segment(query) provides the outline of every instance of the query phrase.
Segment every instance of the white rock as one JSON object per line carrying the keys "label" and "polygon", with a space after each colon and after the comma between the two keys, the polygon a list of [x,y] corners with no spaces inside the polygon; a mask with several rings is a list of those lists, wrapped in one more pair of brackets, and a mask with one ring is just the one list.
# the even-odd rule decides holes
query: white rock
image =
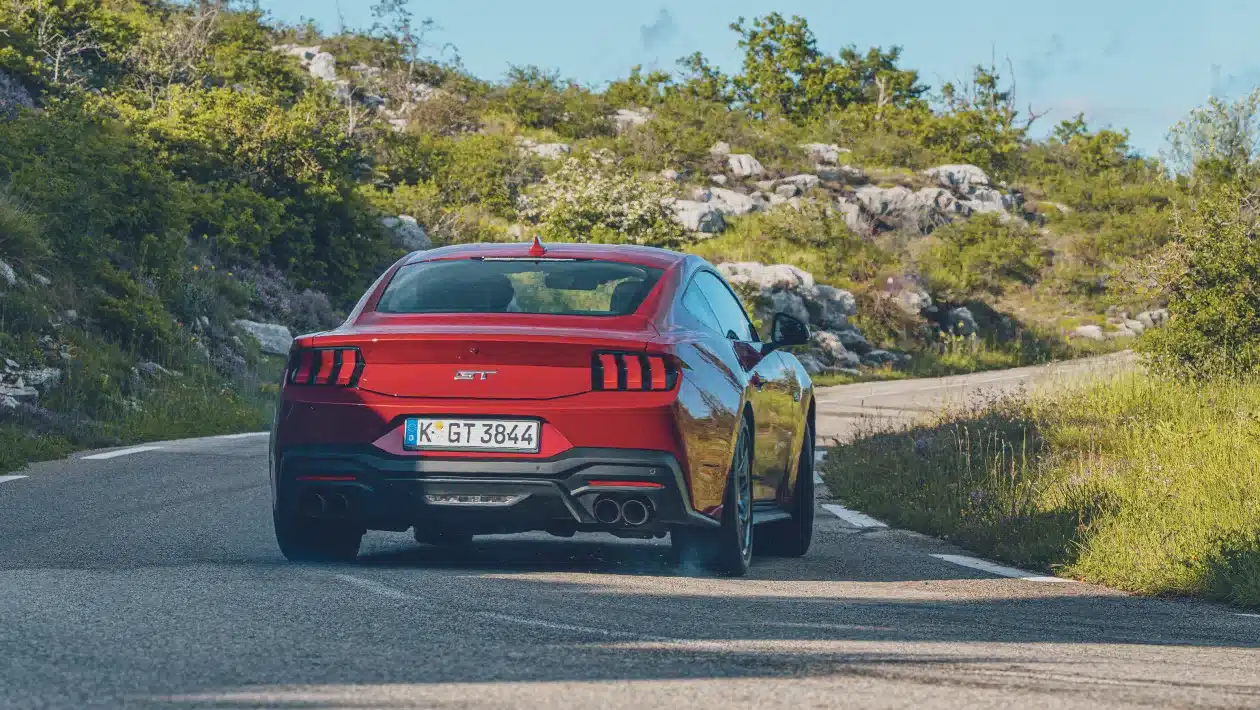
{"label": "white rock", "polygon": [[563,158],[571,154],[571,145],[563,143],[546,143],[548,144],[527,145],[528,150],[540,157],[546,159],[558,159]]}
{"label": "white rock", "polygon": [[41,286],[46,288],[52,286],[52,280],[44,275],[38,274],[33,274],[32,278],[35,282]]}
{"label": "white rock", "polygon": [[19,109],[33,109],[35,105],[32,97],[24,85],[4,72],[0,71],[0,118],[14,117]]}
{"label": "white rock", "polygon": [[836,209],[844,215],[846,226],[854,233],[863,236],[871,236],[875,230],[874,224],[867,212],[858,203],[841,197],[836,204]]}
{"label": "white rock", "polygon": [[0,282],[1,282],[10,287],[16,286],[18,281],[14,269],[8,264],[3,261],[0,261]]}
{"label": "white rock", "polygon": [[634,127],[642,126],[649,122],[655,115],[646,109],[629,109],[623,108],[617,110],[612,118],[617,130],[619,133]]}
{"label": "white rock", "polygon": [[336,65],[336,59],[332,54],[325,52],[319,52],[310,61],[308,69],[311,75],[324,81],[333,82],[337,80]]}
{"label": "white rock", "polygon": [[788,264],[767,265],[757,262],[725,262],[716,267],[732,285],[751,284],[764,291],[775,290],[788,290],[800,293],[807,291],[815,286],[814,277],[810,273]]}
{"label": "white rock", "polygon": [[237,319],[233,324],[257,340],[263,353],[274,355],[288,355],[292,346],[294,338],[288,328],[279,324],[269,324]]}
{"label": "white rock", "polygon": [[388,120],[388,123],[395,132],[404,132],[407,130],[409,123],[407,119],[403,118],[394,118]]}
{"label": "white rock", "polygon": [[712,204],[703,201],[685,200],[675,200],[670,203],[675,221],[691,232],[706,234],[714,234],[722,232],[725,228],[724,214]]}
{"label": "white rock", "polygon": [[394,245],[409,251],[417,251],[429,249],[433,243],[423,228],[414,217],[407,215],[400,215],[396,217],[386,217],[381,220],[382,225],[392,232]]}
{"label": "white rock", "polygon": [[797,185],[790,183],[784,183],[779,185],[775,189],[775,195],[786,201],[788,199],[797,196],[801,191]]}
{"label": "white rock", "polygon": [[860,355],[867,353],[874,350],[874,346],[866,339],[862,333],[855,329],[844,329],[832,331],[844,346],[849,350]]}
{"label": "white rock", "polygon": [[1140,335],[1145,331],[1146,327],[1141,321],[1132,319],[1126,319],[1123,323],[1124,327],[1135,334]]}
{"label": "white rock", "polygon": [[1101,341],[1105,339],[1103,329],[1097,325],[1082,325],[1075,329],[1072,334],[1075,337],[1097,341]]}
{"label": "white rock", "polygon": [[715,184],[722,186],[726,185],[728,181],[727,176],[720,174],[710,175],[710,181]]}
{"label": "white rock", "polygon": [[839,145],[818,143],[809,143],[799,146],[809,154],[810,159],[818,163],[834,165],[838,163],[841,154],[852,152],[848,149],[837,146]]}
{"label": "white rock", "polygon": [[729,154],[727,158],[728,170],[738,178],[754,177],[761,176],[764,172],[764,168],[760,162],[754,157],[748,154]]}
{"label": "white rock", "polygon": [[730,143],[719,141],[712,146],[709,151],[711,155],[722,157],[730,154],[731,148]]}
{"label": "white rock", "polygon": [[937,181],[940,186],[961,195],[972,195],[977,189],[991,187],[990,178],[982,169],[976,166],[967,164],[958,164],[956,165],[943,165],[925,170],[924,175]]}
{"label": "white rock", "polygon": [[660,176],[666,180],[673,182],[679,182],[681,179],[681,175],[678,170],[666,169],[659,172]]}
{"label": "white rock", "polygon": [[61,382],[62,374],[62,370],[55,368],[40,368],[26,371],[21,373],[21,378],[27,386],[32,387],[41,393],[45,393]]}
{"label": "white rock", "polygon": [[805,352],[797,355],[797,359],[808,374],[813,375],[823,374],[828,372],[832,369],[824,364],[818,355],[811,352]]}
{"label": "white rock", "polygon": [[821,181],[817,175],[809,174],[800,174],[781,179],[776,183],[780,185],[789,184],[796,186],[802,193],[818,187]]}
{"label": "white rock", "polygon": [[708,196],[707,201],[726,216],[742,216],[765,209],[767,205],[764,201],[756,197],[744,194],[730,189],[716,187],[707,189]]}

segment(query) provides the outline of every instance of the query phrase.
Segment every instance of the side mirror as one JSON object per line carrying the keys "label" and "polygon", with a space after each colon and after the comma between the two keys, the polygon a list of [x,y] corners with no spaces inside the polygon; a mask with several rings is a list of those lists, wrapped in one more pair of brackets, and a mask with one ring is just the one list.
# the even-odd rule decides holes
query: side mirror
{"label": "side mirror", "polygon": [[771,339],[764,349],[767,353],[775,349],[809,344],[810,340],[810,332],[807,324],[796,318],[785,313],[778,313],[773,317],[771,332]]}

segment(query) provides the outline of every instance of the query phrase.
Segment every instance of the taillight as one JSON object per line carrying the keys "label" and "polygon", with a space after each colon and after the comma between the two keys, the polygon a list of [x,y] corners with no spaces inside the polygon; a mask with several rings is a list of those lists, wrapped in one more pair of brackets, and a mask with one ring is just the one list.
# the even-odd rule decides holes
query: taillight
{"label": "taillight", "polygon": [[356,387],[364,366],[362,355],[357,348],[330,348],[312,349],[297,349],[290,358],[287,379],[288,383],[297,385]]}
{"label": "taillight", "polygon": [[598,352],[593,355],[592,374],[592,388],[598,391],[665,391],[672,390],[677,382],[679,373],[671,358],[665,356],[630,352]]}

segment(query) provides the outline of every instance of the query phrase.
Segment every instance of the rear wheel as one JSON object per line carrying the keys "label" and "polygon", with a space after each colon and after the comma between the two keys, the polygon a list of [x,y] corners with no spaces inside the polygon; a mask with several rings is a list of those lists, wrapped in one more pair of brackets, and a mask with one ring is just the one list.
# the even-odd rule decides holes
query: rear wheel
{"label": "rear wheel", "polygon": [[813,425],[807,425],[801,450],[789,519],[763,525],[758,531],[758,553],[772,556],[797,557],[805,555],[811,545],[816,505],[815,496],[814,465],[815,457]]}
{"label": "rear wheel", "polygon": [[739,430],[736,449],[728,476],[722,511],[721,525],[718,529],[678,528],[671,532],[671,542],[680,561],[696,561],[711,572],[728,576],[742,576],[747,573],[751,562],[753,542],[752,495],[751,485],[752,441],[750,424],[744,419]]}
{"label": "rear wheel", "polygon": [[276,538],[281,551],[288,560],[298,562],[352,562],[357,556],[364,530],[347,525],[323,521],[303,516],[295,512],[287,513],[277,510],[272,512]]}

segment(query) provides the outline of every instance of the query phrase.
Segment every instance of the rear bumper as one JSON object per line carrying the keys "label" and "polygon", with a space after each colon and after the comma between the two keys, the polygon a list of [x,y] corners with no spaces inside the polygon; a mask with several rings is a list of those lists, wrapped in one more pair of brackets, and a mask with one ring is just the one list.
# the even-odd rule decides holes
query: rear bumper
{"label": "rear bumper", "polygon": [[[391,456],[371,446],[312,446],[289,448],[282,453],[274,474],[275,505],[284,512],[297,513],[315,492],[345,500],[333,513],[367,529],[402,531],[413,526],[439,530],[462,530],[478,534],[501,534],[541,530],[565,534],[575,531],[601,531],[636,537],[659,535],[676,525],[713,526],[718,522],[694,511],[682,470],[674,456],[664,452],[620,449],[575,448],[548,459],[452,459]],[[599,523],[594,511],[596,501],[606,496],[622,502],[633,498],[649,506],[652,518],[640,525]]]}

